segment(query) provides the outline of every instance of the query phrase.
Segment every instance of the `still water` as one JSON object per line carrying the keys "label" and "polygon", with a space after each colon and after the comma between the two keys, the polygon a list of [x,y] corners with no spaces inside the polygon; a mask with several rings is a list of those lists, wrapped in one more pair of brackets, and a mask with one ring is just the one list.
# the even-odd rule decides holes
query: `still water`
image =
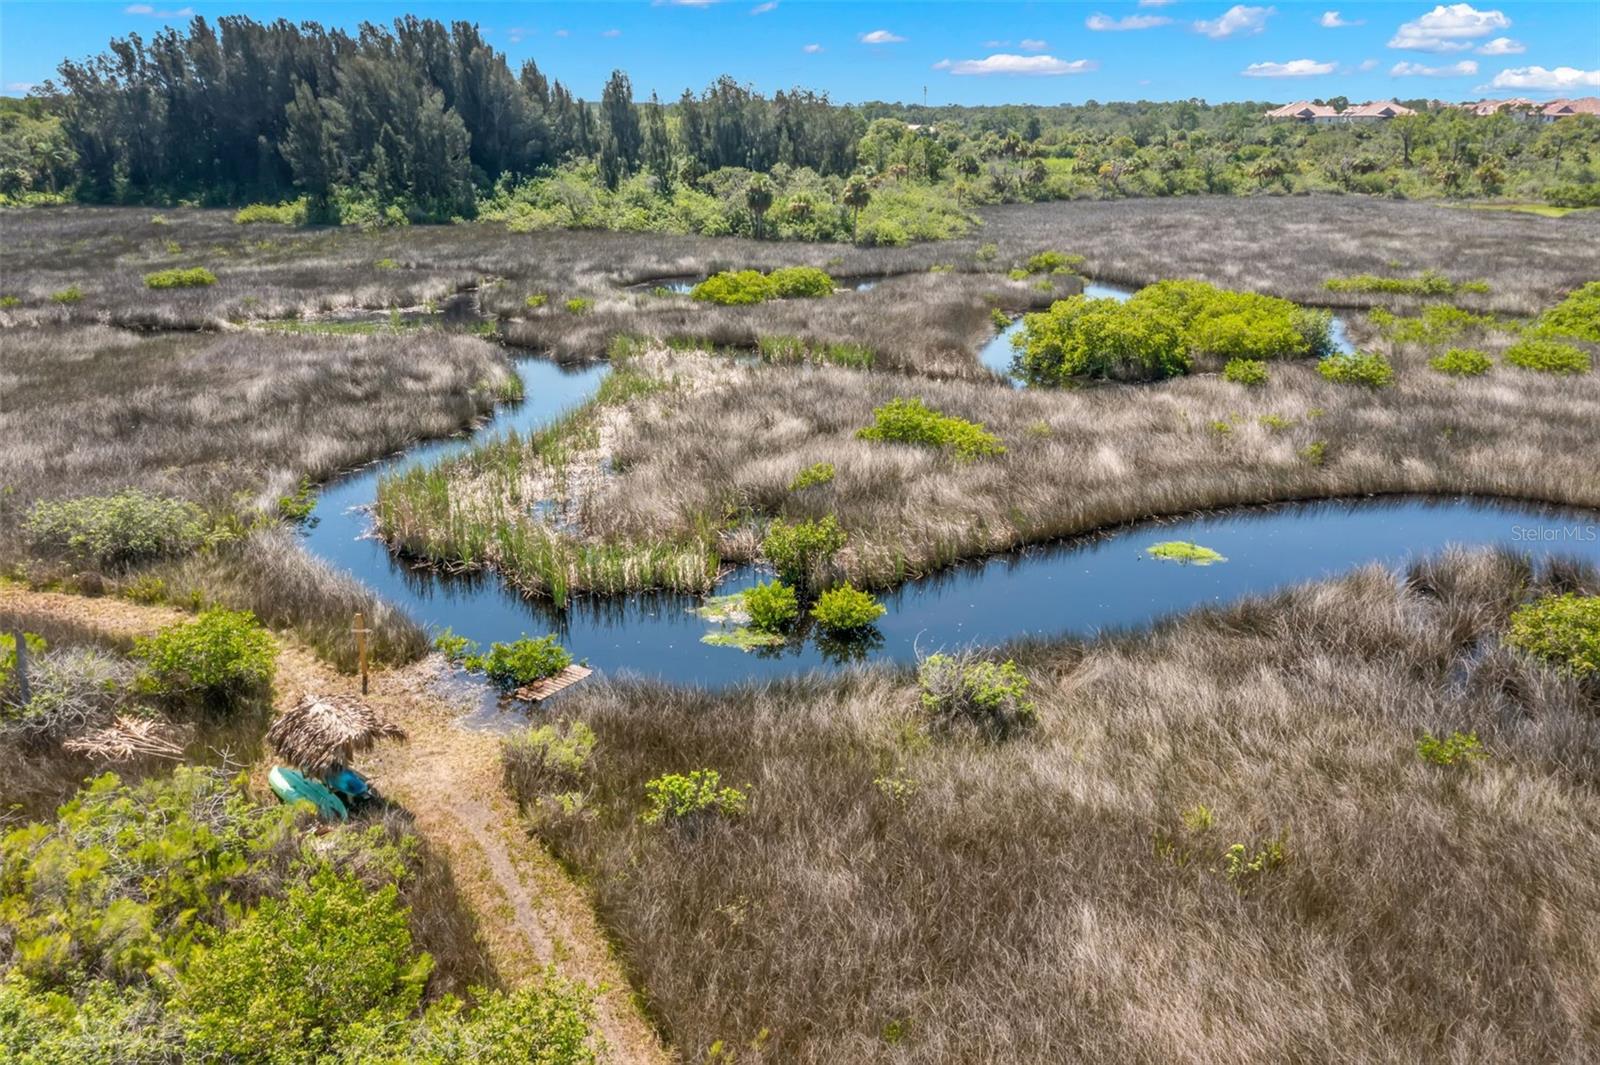
{"label": "still water", "polygon": [[[888,609],[870,645],[826,646],[804,634],[783,647],[750,652],[700,642],[716,625],[692,613],[696,597],[673,594],[575,598],[565,610],[522,597],[492,575],[452,576],[412,567],[370,537],[370,513],[378,479],[386,473],[438,461],[496,433],[536,429],[592,395],[608,370],[603,365],[564,368],[543,358],[519,358],[525,401],[501,408],[472,434],[425,444],[347,475],[324,488],[304,537],[309,551],[357,578],[432,629],[450,628],[481,643],[555,631],[574,656],[605,672],[625,672],[711,686],[838,665],[863,658],[911,661],[917,652],[1033,636],[1082,635],[1147,623],[1165,615],[1328,576],[1374,560],[1393,567],[1448,545],[1508,544],[1541,555],[1559,551],[1600,561],[1600,517],[1469,498],[1374,500],[1283,505],[1122,528],[1101,536],[1039,547],[960,565],[908,583],[883,598]],[[1220,552],[1228,561],[1203,567],[1150,559],[1144,549],[1165,539],[1193,541]],[[766,578],[750,566],[730,573],[717,591],[732,592]]]}

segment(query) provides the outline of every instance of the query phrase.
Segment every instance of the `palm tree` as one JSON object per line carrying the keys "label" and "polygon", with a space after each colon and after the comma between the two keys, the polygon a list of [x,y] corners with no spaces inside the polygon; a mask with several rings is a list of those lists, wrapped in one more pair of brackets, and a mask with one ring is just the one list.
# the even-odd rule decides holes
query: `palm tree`
{"label": "palm tree", "polygon": [[757,240],[761,238],[765,213],[770,209],[773,201],[773,190],[764,175],[756,175],[748,186],[746,195],[747,205],[752,213]]}
{"label": "palm tree", "polygon": [[854,176],[847,181],[843,189],[842,201],[845,206],[851,208],[853,212],[852,225],[852,242],[856,239],[858,227],[860,210],[869,203],[871,194],[867,182],[859,176]]}

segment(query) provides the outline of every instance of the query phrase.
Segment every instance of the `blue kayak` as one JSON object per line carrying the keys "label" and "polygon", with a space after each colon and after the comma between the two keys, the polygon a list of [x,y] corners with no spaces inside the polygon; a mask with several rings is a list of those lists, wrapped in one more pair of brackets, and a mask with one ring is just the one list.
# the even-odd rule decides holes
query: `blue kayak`
{"label": "blue kayak", "polygon": [[337,819],[343,821],[347,819],[348,812],[344,803],[324,785],[291,768],[276,766],[268,773],[269,786],[284,803],[309,802],[316,808],[319,816],[325,820]]}

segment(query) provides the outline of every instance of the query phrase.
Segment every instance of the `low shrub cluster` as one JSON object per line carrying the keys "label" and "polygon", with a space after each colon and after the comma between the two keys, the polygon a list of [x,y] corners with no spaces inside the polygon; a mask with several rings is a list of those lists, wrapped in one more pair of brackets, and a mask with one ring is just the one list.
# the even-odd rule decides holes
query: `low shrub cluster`
{"label": "low shrub cluster", "polygon": [[825,583],[823,578],[834,557],[847,543],[847,535],[833,515],[821,519],[790,523],[777,519],[771,522],[762,541],[762,553],[772,564],[784,581],[803,588],[815,587]]}
{"label": "low shrub cluster", "polygon": [[1053,250],[1046,250],[1034,254],[1025,261],[1024,268],[1028,275],[1039,274],[1056,274],[1081,272],[1086,261],[1082,255],[1071,255]]}
{"label": "low shrub cluster", "polygon": [[548,793],[569,791],[580,786],[596,745],[596,735],[589,726],[580,721],[567,724],[547,723],[515,734],[505,740],[502,746],[502,772],[506,787],[519,802],[527,804]]}
{"label": "low shrub cluster", "polygon": [[248,205],[235,212],[233,219],[234,223],[240,225],[260,224],[305,225],[308,215],[308,207],[305,197],[292,201],[287,201],[276,204],[256,203]]}
{"label": "low shrub cluster", "polygon": [[1047,311],[1026,315],[1024,329],[1013,339],[1021,375],[1032,385],[1059,385],[1081,377],[1124,380],[1156,380],[1188,373],[1195,358],[1259,361],[1274,358],[1319,357],[1332,353],[1331,317],[1279,298],[1222,289],[1199,281],[1164,281],[1141,289],[1125,302],[1076,296],[1054,303]]}
{"label": "low shrub cluster", "polygon": [[929,655],[919,663],[918,676],[920,706],[937,727],[974,729],[994,739],[1005,739],[1033,726],[1037,720],[1037,709],[1027,697],[1029,682],[1013,660],[996,663],[970,653],[952,654]]}
{"label": "low shrub cluster", "polygon": [[874,425],[856,431],[856,436],[864,440],[900,443],[948,450],[960,460],[967,461],[1004,454],[1006,449],[999,439],[981,424],[941,413],[926,406],[920,398],[901,398],[874,409]]}
{"label": "low shrub cluster", "polygon": [[[536,639],[524,635],[511,642],[492,642],[488,654],[477,654],[471,642],[458,637],[440,649],[469,670],[482,673],[501,690],[510,691],[556,675],[573,663],[572,657],[559,643],[555,634]],[[448,639],[449,634],[442,634],[440,639]]]}
{"label": "low shrub cluster", "polygon": [[1269,379],[1269,371],[1265,361],[1252,359],[1235,358],[1230,360],[1224,365],[1223,376],[1225,380],[1242,385],[1251,386],[1265,384]]}
{"label": "low shrub cluster", "polygon": [[1331,355],[1318,362],[1318,372],[1326,379],[1332,382],[1357,385],[1373,388],[1381,388],[1390,385],[1394,378],[1394,370],[1386,358],[1377,353],[1349,353]]}
{"label": "low shrub cluster", "polygon": [[1398,316],[1382,308],[1377,308],[1368,313],[1369,320],[1385,338],[1400,344],[1438,345],[1458,340],[1470,334],[1481,334],[1490,330],[1512,328],[1491,315],[1474,313],[1451,305],[1435,305],[1424,308],[1417,316]]}
{"label": "low shrub cluster", "polygon": [[193,267],[184,269],[170,269],[144,274],[144,283],[148,288],[157,289],[204,287],[216,284],[217,277],[208,269],[201,267]]}
{"label": "low shrub cluster", "polygon": [[1452,348],[1440,355],[1435,356],[1429,360],[1429,366],[1436,371],[1454,376],[1480,376],[1492,370],[1493,362],[1489,355],[1481,350],[1473,349]]}
{"label": "low shrub cluster", "polygon": [[799,613],[798,599],[794,588],[778,580],[748,588],[743,594],[742,605],[749,616],[752,627],[763,632],[772,633],[780,632],[796,619]]}
{"label": "low shrub cluster", "polygon": [[685,774],[669,773],[650,779],[645,785],[647,807],[641,818],[646,825],[673,824],[695,826],[719,816],[733,817],[742,814],[748,806],[748,795],[740,789],[722,785],[720,775],[715,769],[701,769]]}
{"label": "low shrub cluster", "polygon": [[113,495],[39,501],[32,509],[23,526],[33,548],[41,554],[110,571],[161,558],[186,554],[204,542],[208,526],[205,514],[195,503],[154,495],[135,489],[128,489]]}
{"label": "low shrub cluster", "polygon": [[795,492],[830,483],[834,480],[836,473],[834,464],[829,462],[818,462],[806,468],[796,475],[790,483],[789,490]]}
{"label": "low shrub cluster", "polygon": [[724,305],[749,305],[772,299],[811,298],[831,295],[834,289],[833,279],[824,271],[811,267],[789,267],[776,269],[767,274],[752,269],[717,273],[695,285],[690,294],[692,299]]}
{"label": "low shrub cluster", "polygon": [[1478,761],[1487,757],[1476,732],[1464,733],[1455,730],[1446,736],[1438,737],[1428,731],[1417,741],[1416,748],[1419,758],[1431,764],[1448,767]]}
{"label": "low shrub cluster", "polygon": [[415,837],[380,825],[364,830],[351,827],[312,846],[301,839],[300,813],[290,806],[258,806],[244,792],[244,779],[182,766],[169,776],[131,785],[109,774],[92,781],[50,821],[27,824],[0,837],[0,908],[8,928],[7,972],[0,980],[0,1059],[26,1065],[99,1062],[249,1061],[296,1065],[325,1061],[466,1065],[470,1061],[536,1061],[550,1065],[594,1065],[593,1009],[587,993],[550,975],[512,994],[479,990],[472,1010],[448,994],[423,1010],[422,1001],[436,962],[418,946],[406,893],[421,880]]}
{"label": "low shrub cluster", "polygon": [[1508,363],[1525,369],[1554,374],[1581,374],[1590,372],[1592,360],[1588,353],[1574,345],[1555,340],[1532,337],[1520,341],[1505,350],[1503,358]]}
{"label": "low shrub cluster", "polygon": [[1416,296],[1445,296],[1461,293],[1487,294],[1491,289],[1485,280],[1455,282],[1438,271],[1427,270],[1413,278],[1389,277],[1366,274],[1340,278],[1331,278],[1324,282],[1325,289],[1336,292],[1375,293]]}
{"label": "low shrub cluster", "polygon": [[196,620],[171,626],[136,641],[132,656],[143,664],[139,684],[141,690],[182,703],[196,701],[209,706],[222,706],[244,697],[262,694],[269,688],[274,674],[277,649],[275,641],[250,612],[213,609],[202,612]]}
{"label": "low shrub cluster", "polygon": [[1520,607],[1511,615],[1506,642],[1513,647],[1567,669],[1580,676],[1600,676],[1600,596],[1569,593],[1545,597]]}
{"label": "low shrub cluster", "polygon": [[1570,293],[1561,303],[1544,312],[1535,323],[1535,331],[1538,335],[1576,338],[1600,344],[1600,281],[1591,281]]}
{"label": "low shrub cluster", "polygon": [[849,582],[821,593],[809,614],[825,632],[837,635],[856,633],[867,628],[887,611],[872,595],[854,588]]}

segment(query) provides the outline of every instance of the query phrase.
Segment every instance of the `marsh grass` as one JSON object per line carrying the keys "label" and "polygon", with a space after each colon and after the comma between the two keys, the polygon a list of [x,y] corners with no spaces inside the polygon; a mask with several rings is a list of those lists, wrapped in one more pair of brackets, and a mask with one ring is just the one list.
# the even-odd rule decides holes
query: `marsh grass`
{"label": "marsh grass", "polygon": [[[541,821],[537,831],[586,878],[650,1010],[680,1053],[696,1061],[720,1040],[749,1062],[1213,1061],[1584,1060],[1593,1044],[1600,970],[1592,945],[1600,935],[1600,719],[1595,691],[1498,643],[1513,607],[1545,590],[1597,590],[1595,573],[1557,565],[1539,575],[1511,554],[1452,554],[1416,566],[1403,581],[1381,568],[1169,622],[1144,635],[1013,648],[1038,723],[1005,743],[928,730],[911,671],[874,669],[708,693],[645,683],[590,682],[564,698],[559,716],[594,729],[586,816]],[[686,837],[642,825],[648,780],[703,767],[749,792],[748,811]],[[1475,732],[1490,758],[1442,768],[1417,757],[1419,737]]]}

